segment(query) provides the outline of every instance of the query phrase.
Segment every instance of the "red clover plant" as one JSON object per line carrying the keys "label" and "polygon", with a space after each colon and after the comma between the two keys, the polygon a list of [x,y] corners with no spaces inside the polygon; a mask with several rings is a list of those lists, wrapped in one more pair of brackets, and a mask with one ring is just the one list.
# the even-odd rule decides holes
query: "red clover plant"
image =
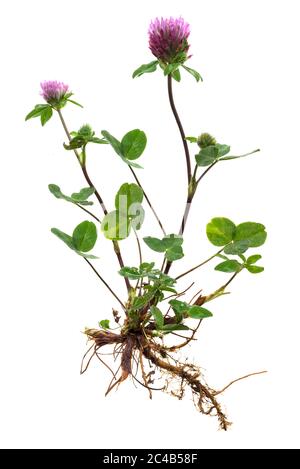
{"label": "red clover plant", "polygon": [[[151,399],[153,390],[171,391],[172,395],[182,398],[186,387],[191,389],[197,408],[204,414],[217,416],[221,428],[226,430],[230,424],[216,397],[234,382],[217,392],[207,385],[198,366],[178,360],[176,353],[194,340],[201,321],[212,316],[212,312],[205,307],[207,303],[227,293],[227,286],[242,272],[247,271],[253,274],[262,272],[263,268],[256,264],[261,258],[260,254],[247,255],[249,249],[261,246],[265,241],[267,236],[264,225],[254,222],[244,222],[237,224],[225,217],[215,217],[206,226],[207,239],[218,249],[205,260],[174,278],[169,274],[173,263],[183,258],[183,237],[191,205],[203,177],[217,164],[247,156],[260,150],[236,156],[230,155],[230,146],[220,143],[208,133],[203,133],[198,137],[187,137],[175,106],[173,95],[173,81],[181,82],[181,70],[190,74],[198,81],[202,81],[201,74],[185,65],[189,58],[189,25],[181,18],[175,19],[154,19],[149,28],[149,48],[156,59],[139,67],[133,74],[133,78],[161,69],[166,78],[169,102],[182,140],[187,172],[187,190],[186,207],[180,222],[179,233],[168,233],[156,212],[137,175],[140,165],[136,162],[144,152],[147,142],[145,133],[138,129],[131,130],[120,140],[104,129],[98,137],[89,125],[84,125],[77,131],[69,132],[61,110],[69,103],[82,106],[71,98],[73,94],[65,83],[54,81],[46,81],[41,84],[41,95],[46,103],[36,105],[25,120],[40,116],[42,126],[56,113],[69,140],[63,146],[68,151],[73,151],[77,159],[87,186],[69,195],[65,195],[57,184],[49,184],[49,190],[54,196],[75,205],[85,212],[89,219],[79,224],[70,235],[56,228],[52,228],[52,232],[87,263],[118,303],[119,309],[113,309],[112,319],[100,318],[99,327],[84,329],[91,346],[83,359],[81,371],[85,372],[93,357],[98,357],[102,363],[101,350],[105,345],[111,346],[120,363],[116,373],[111,370],[113,377],[106,394],[130,376],[147,389]],[[127,167],[135,182],[124,182],[116,193],[114,210],[108,209],[92,181],[87,168],[87,149],[90,144],[109,145]],[[99,232],[111,242],[120,267],[118,274],[123,276],[128,296],[123,300],[99,273],[92,261],[98,258],[89,252],[94,248]],[[190,301],[183,301],[188,290],[181,292],[179,280],[213,260],[219,260],[214,270],[231,274],[227,281],[210,294],[197,293]],[[162,264],[161,269],[152,262],[150,250],[144,260],[139,234],[144,218],[146,204],[151,209],[162,232],[162,238],[147,236],[142,239],[149,249],[162,254]],[[140,263],[133,267],[127,259],[125,265],[121,248],[122,240],[132,235],[136,237]],[[166,381],[163,387],[157,388],[155,382],[164,375]],[[99,213],[95,214],[89,209],[96,201],[100,206]],[[191,148],[196,158],[191,158]],[[116,327],[111,326],[112,321],[116,323]]]}

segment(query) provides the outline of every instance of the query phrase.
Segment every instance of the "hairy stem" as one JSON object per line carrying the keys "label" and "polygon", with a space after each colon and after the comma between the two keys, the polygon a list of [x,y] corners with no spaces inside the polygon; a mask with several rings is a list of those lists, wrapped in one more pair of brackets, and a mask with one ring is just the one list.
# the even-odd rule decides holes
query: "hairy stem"
{"label": "hairy stem", "polygon": [[92,264],[87,258],[84,258],[84,259],[89,265],[101,281],[107,288],[119,303],[125,311],[126,310],[125,306],[118,296],[116,294],[111,288],[108,284],[98,272]]}
{"label": "hairy stem", "polygon": [[85,163],[81,165],[81,166],[83,174],[89,186],[94,189],[94,193],[101,207],[104,214],[105,216],[108,212],[102,198],[92,182],[90,178],[86,168],[86,164]]}
{"label": "hairy stem", "polygon": [[[94,193],[105,215],[108,213],[106,207],[102,198],[92,182],[90,178],[86,168],[85,162],[84,160],[83,165],[80,161],[80,157],[78,151],[74,148],[74,152],[79,162],[84,176],[89,186],[94,189]],[[121,268],[124,267],[124,262],[120,250],[119,244],[117,241],[113,241],[114,250]],[[71,135],[68,129],[60,108],[57,111],[61,122],[69,141],[71,140]],[[128,292],[130,291],[131,287],[130,283],[128,279],[124,277],[125,282]]]}
{"label": "hairy stem", "polygon": [[172,86],[172,76],[168,74],[168,93],[170,105],[177,124],[179,129],[183,144],[185,153],[187,171],[188,183],[189,185],[192,177],[191,164],[189,151],[188,146],[188,144],[185,137],[185,133],[174,102]]}
{"label": "hairy stem", "polygon": [[156,219],[161,229],[165,236],[166,236],[166,232],[161,221],[156,212],[150,200],[142,186],[134,170],[130,165],[129,168],[134,178],[138,185],[142,190],[145,198]]}

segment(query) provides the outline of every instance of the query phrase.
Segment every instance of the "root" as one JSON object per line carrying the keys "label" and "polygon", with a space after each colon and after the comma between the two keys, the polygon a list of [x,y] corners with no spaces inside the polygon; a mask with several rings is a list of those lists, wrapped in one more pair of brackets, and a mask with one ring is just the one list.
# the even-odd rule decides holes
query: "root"
{"label": "root", "polygon": [[[222,393],[235,383],[248,377],[265,373],[264,371],[249,374],[232,381],[219,391],[211,389],[203,379],[199,368],[192,364],[179,362],[171,353],[187,345],[194,337],[201,323],[201,319],[193,331],[192,335],[180,344],[169,347],[160,344],[150,335],[145,334],[145,330],[138,332],[128,332],[124,334],[116,334],[108,330],[86,329],[85,334],[93,343],[84,356],[81,367],[81,373],[85,372],[94,356],[112,372],[112,378],[106,392],[106,396],[116,387],[123,382],[130,376],[135,381],[147,389],[150,399],[152,399],[152,391],[168,391],[175,397],[182,399],[187,386],[191,389],[196,407],[203,415],[215,415],[218,419],[220,428],[226,431],[231,424],[216,397]],[[106,345],[114,345],[112,356],[120,362],[116,373],[101,359],[99,349]],[[162,388],[153,387],[155,370],[151,369],[152,364],[161,372],[162,377],[167,373],[168,377]],[[146,373],[144,361],[145,357],[151,370]],[[179,384],[179,389],[173,390],[168,389],[175,383]],[[136,365],[136,370],[133,366],[133,361]],[[141,378],[136,377],[140,374]]]}
{"label": "root", "polygon": [[222,393],[226,390],[232,385],[235,384],[235,383],[248,378],[254,376],[267,373],[267,372],[265,369],[264,371],[256,372],[248,374],[244,376],[238,378],[232,381],[222,389],[218,391],[214,391],[214,396],[216,396]]}
{"label": "root", "polygon": [[197,405],[201,413],[208,415],[215,411],[219,421],[220,428],[226,431],[231,424],[228,420],[221,407],[215,397],[214,391],[200,381],[198,373],[193,372],[193,367],[190,365],[181,365],[175,366],[163,360],[153,353],[150,347],[146,346],[143,350],[143,354],[148,359],[156,366],[166,371],[173,376],[175,376],[186,382],[190,387],[192,391],[197,397]]}

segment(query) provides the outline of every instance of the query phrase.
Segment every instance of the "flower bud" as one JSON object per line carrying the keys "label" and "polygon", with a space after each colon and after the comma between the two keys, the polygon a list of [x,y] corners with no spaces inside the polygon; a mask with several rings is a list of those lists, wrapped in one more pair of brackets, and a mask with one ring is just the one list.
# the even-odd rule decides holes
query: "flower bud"
{"label": "flower bud", "polygon": [[209,134],[207,133],[202,133],[198,138],[197,142],[198,146],[202,149],[209,146],[214,145],[217,143],[215,138]]}

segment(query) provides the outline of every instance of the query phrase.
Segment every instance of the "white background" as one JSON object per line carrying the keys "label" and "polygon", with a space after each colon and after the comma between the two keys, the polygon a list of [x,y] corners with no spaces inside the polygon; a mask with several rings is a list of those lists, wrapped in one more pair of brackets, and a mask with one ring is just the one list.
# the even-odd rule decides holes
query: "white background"
{"label": "white background", "polygon": [[[11,1],[2,6],[1,139],[1,364],[1,447],[17,448],[299,448],[299,308],[298,304],[299,274],[298,236],[299,232],[299,34],[297,1],[218,0],[149,2],[133,1]],[[203,131],[212,132],[221,143],[231,144],[233,153],[242,153],[260,147],[262,152],[246,159],[220,164],[205,178],[196,198],[185,239],[186,258],[174,266],[174,274],[215,252],[205,237],[205,225],[212,216],[228,216],[238,223],[247,220],[262,222],[268,227],[268,242],[261,250],[265,272],[256,276],[244,272],[232,285],[232,294],[210,304],[215,316],[203,323],[197,344],[187,351],[191,359],[203,366],[208,383],[218,389],[242,374],[267,369],[269,373],[237,384],[226,392],[222,400],[234,425],[228,433],[217,431],[217,420],[197,414],[189,396],[182,402],[158,392],[151,403],[144,388],[136,389],[130,380],[104,399],[110,373],[95,362],[84,376],[79,376],[79,365],[86,346],[82,330],[109,316],[115,302],[80,258],[66,248],[49,230],[53,225],[69,233],[86,216],[75,207],[53,198],[48,192],[47,183],[58,183],[67,194],[85,185],[74,155],[63,150],[64,134],[56,117],[42,129],[37,119],[24,123],[24,117],[39,101],[39,82],[45,78],[67,81],[84,110],[69,105],[64,114],[73,131],[86,122],[91,123],[98,134],[105,128],[118,137],[138,126],[148,134],[148,147],[141,161],[145,169],[139,174],[169,232],[177,230],[185,196],[185,162],[180,140],[167,100],[166,81],[159,72],[132,81],[131,73],[140,64],[153,60],[147,45],[147,30],[150,19],[160,16],[183,16],[191,25],[191,66],[201,71],[205,81],[199,85],[186,73],[180,85],[174,84],[174,94],[187,134],[196,135]],[[113,209],[113,196],[121,183],[131,181],[130,172],[107,146],[90,148],[88,167],[109,208]],[[96,263],[103,276],[124,296],[124,289],[109,242],[101,237],[94,252],[101,257]],[[214,262],[191,278],[207,293],[222,284],[228,277],[213,270]],[[122,244],[126,263],[137,264],[135,242],[126,241]],[[142,235],[161,235],[149,213]],[[153,254],[144,247],[144,255],[152,258]],[[190,282],[187,278],[181,282],[183,289]]]}

